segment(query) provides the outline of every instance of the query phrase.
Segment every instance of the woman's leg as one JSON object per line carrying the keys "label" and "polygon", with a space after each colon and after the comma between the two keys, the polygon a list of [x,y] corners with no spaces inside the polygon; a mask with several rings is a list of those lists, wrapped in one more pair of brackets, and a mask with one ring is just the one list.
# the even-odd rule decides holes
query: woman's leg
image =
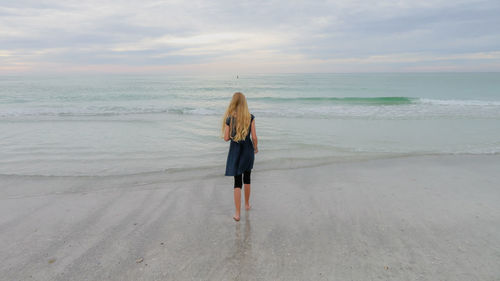
{"label": "woman's leg", "polygon": [[241,188],[234,188],[234,194],[235,210],[235,214],[233,218],[237,221],[239,221],[240,217],[241,198]]}
{"label": "woman's leg", "polygon": [[248,210],[249,210],[251,206],[250,206],[249,202],[250,196],[250,184],[244,184],[245,203],[245,209]]}
{"label": "woman's leg", "polygon": [[242,175],[237,175],[239,176],[234,176],[235,183],[234,184],[234,195],[235,211],[235,215],[232,217],[237,221],[241,220],[240,219],[241,198],[242,179]]}
{"label": "woman's leg", "polygon": [[245,202],[245,209],[248,210],[251,208],[250,203],[249,205],[250,195],[250,189],[251,191],[250,184],[250,177],[251,171],[245,171],[243,177],[244,186]]}

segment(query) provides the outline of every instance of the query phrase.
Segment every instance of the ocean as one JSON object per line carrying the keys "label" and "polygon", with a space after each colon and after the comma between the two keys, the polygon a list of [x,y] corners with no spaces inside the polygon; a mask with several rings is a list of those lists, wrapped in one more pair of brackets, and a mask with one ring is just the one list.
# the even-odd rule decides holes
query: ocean
{"label": "ocean", "polygon": [[222,116],[234,92],[241,91],[247,96],[250,111],[255,115],[260,152],[256,155],[255,170],[282,169],[385,157],[438,154],[500,154],[500,73],[376,73],[372,74],[305,74],[214,76],[143,75],[74,75],[0,76],[0,174],[26,176],[119,176],[148,173],[160,173],[173,178],[178,174],[223,176],[229,144],[220,139]]}

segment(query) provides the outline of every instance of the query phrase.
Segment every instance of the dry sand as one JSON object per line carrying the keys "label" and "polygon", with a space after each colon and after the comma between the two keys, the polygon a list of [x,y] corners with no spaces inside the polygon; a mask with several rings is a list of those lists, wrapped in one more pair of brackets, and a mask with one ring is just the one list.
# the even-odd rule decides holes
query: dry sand
{"label": "dry sand", "polygon": [[242,213],[240,222],[233,222],[232,178],[222,176],[171,182],[168,175],[139,175],[127,177],[32,177],[0,176],[0,246],[1,252],[0,276],[3,280],[256,280],[500,280],[500,155],[482,156],[466,155],[407,157],[335,164],[307,168],[252,172],[252,211]]}

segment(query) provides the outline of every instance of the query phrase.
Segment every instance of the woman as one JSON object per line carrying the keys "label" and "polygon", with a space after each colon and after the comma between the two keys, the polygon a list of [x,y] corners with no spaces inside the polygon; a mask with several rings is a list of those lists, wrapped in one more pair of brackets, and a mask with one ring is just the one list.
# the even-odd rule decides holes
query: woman
{"label": "woman", "polygon": [[239,92],[234,93],[231,101],[224,115],[222,122],[222,134],[225,141],[231,141],[226,164],[225,176],[234,176],[234,200],[236,212],[233,218],[236,222],[240,220],[241,195],[242,181],[243,180],[245,192],[245,209],[249,211],[250,207],[249,201],[250,197],[250,176],[254,161],[254,154],[258,153],[257,138],[255,126],[254,116],[249,112],[245,96]]}

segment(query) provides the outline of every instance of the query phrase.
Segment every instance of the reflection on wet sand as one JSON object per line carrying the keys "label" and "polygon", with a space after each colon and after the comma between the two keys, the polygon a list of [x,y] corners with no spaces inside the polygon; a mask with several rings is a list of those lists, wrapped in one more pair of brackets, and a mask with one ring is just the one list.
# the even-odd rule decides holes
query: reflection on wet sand
{"label": "reflection on wet sand", "polygon": [[252,261],[253,261],[252,256],[251,226],[250,217],[249,212],[245,212],[245,217],[242,231],[242,221],[235,223],[235,229],[234,244],[230,258],[230,260],[234,262],[235,266],[235,271],[238,277],[251,275],[252,273],[251,267],[253,266]]}

